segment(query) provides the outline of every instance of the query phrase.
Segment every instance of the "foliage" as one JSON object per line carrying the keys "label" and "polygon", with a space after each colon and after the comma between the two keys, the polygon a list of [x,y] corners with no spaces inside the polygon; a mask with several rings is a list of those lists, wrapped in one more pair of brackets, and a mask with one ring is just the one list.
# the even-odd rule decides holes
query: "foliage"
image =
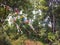
{"label": "foliage", "polygon": [[[10,41],[15,45],[21,45],[25,39],[29,38],[29,39],[42,41],[44,43],[48,43],[48,45],[50,44],[51,45],[56,45],[54,44],[59,45],[60,41],[59,38],[60,40],[60,32],[59,34],[60,30],[60,12],[59,14],[60,10],[60,6],[57,0],[56,2],[58,3],[57,5],[54,1],[50,6],[51,1],[49,4],[49,0],[7,0],[3,1],[5,0],[0,0],[0,4],[1,3],[10,7],[10,9],[11,7],[13,11],[6,10],[6,8],[4,6],[0,5],[0,31],[1,29],[0,34],[1,34],[0,38],[0,42],[2,42],[1,45],[7,44],[6,45],[12,44],[10,42]],[[14,18],[18,17],[19,15],[20,19],[16,18],[18,19],[15,20],[11,19],[14,20],[10,22],[13,22],[10,26],[7,20],[6,22],[7,16],[9,16],[9,15],[12,11],[12,14],[10,16],[12,16]],[[33,31],[27,22],[26,25],[23,21],[23,17],[22,19],[23,16],[26,16],[29,21],[28,22],[33,26],[34,30]],[[19,11],[23,10],[21,11],[23,12],[22,15],[18,14],[15,14],[15,10],[13,9],[18,8]],[[53,29],[53,23],[55,27],[54,26],[54,30],[56,27],[56,31],[54,33],[53,31],[52,27]],[[51,26],[50,28],[49,25],[50,21],[52,23],[50,24]],[[21,32],[22,31],[23,32],[21,35]],[[16,44],[14,44],[15,42],[16,40]],[[57,6],[57,7],[54,6],[58,5]],[[22,30],[20,31],[19,29],[20,29]],[[6,1],[6,5],[5,3]],[[21,15],[22,17],[20,17]],[[52,19],[54,18],[54,20]],[[55,20],[55,24],[54,22]],[[53,16],[54,14],[54,17]],[[48,17],[50,18],[47,18]],[[32,22],[29,22],[30,21]],[[19,26],[16,26],[17,25]]]}
{"label": "foliage", "polygon": [[48,34],[48,38],[51,42],[55,40],[56,39],[54,34],[50,32]]}
{"label": "foliage", "polygon": [[9,38],[6,34],[4,31],[3,33],[0,29],[0,44],[3,45],[11,45],[11,42]]}

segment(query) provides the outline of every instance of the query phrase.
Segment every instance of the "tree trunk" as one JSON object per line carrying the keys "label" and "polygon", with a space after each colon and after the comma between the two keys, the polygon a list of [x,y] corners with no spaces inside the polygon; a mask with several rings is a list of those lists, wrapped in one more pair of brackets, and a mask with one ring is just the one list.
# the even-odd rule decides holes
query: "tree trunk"
{"label": "tree trunk", "polygon": [[55,15],[53,13],[53,17],[52,28],[54,34],[56,31],[56,24]]}

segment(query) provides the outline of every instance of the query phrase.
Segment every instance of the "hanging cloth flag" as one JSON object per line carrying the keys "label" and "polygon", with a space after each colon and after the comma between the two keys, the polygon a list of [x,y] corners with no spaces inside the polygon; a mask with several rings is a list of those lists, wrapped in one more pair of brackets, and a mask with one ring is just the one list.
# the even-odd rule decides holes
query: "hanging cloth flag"
{"label": "hanging cloth flag", "polygon": [[11,8],[8,6],[5,7],[7,11],[8,10]]}
{"label": "hanging cloth flag", "polygon": [[24,17],[24,23],[27,19],[27,17]]}
{"label": "hanging cloth flag", "polygon": [[22,14],[20,17],[20,18],[24,18]]}
{"label": "hanging cloth flag", "polygon": [[13,11],[13,9],[9,6],[5,5],[7,6],[5,6],[6,10]]}
{"label": "hanging cloth flag", "polygon": [[19,12],[18,8],[15,8],[15,13],[18,14],[19,14]]}
{"label": "hanging cloth flag", "polygon": [[29,20],[27,20],[27,17],[24,17],[24,23],[28,24],[29,22]]}

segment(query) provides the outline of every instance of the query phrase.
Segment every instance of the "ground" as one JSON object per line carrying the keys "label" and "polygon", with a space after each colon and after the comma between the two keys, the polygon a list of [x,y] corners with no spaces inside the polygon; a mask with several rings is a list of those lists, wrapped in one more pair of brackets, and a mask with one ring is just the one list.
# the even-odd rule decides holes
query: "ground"
{"label": "ground", "polygon": [[[43,43],[39,41],[35,41],[28,39],[20,42],[21,44],[20,45],[23,45],[24,42],[24,45],[43,45]],[[17,41],[13,41],[13,45],[19,45],[19,41],[20,40],[15,40]]]}

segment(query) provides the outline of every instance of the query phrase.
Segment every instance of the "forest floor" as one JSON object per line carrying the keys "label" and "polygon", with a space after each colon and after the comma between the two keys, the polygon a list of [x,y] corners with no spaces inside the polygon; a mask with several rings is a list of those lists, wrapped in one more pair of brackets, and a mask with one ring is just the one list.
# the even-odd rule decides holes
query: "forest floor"
{"label": "forest floor", "polygon": [[45,45],[43,42],[39,41],[29,38],[26,37],[28,36],[23,35],[21,36],[17,39],[15,40],[11,40],[12,45]]}
{"label": "forest floor", "polygon": [[43,45],[43,43],[39,41],[34,41],[29,39],[24,41],[25,43],[25,45]]}
{"label": "forest floor", "polygon": [[[20,42],[20,45],[43,45],[43,43],[39,41],[35,41],[28,39],[25,40]],[[12,44],[15,45],[19,45],[19,40],[16,40],[15,42],[14,40]]]}

